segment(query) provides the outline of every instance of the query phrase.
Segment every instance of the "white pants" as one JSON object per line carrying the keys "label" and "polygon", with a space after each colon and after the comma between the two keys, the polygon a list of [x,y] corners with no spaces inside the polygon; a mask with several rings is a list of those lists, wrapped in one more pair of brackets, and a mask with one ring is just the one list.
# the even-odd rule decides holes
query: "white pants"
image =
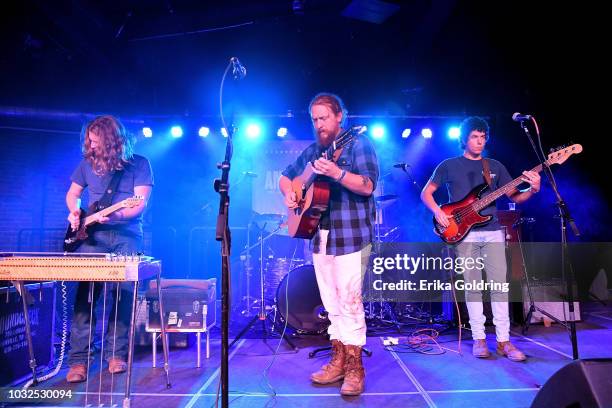
{"label": "white pants", "polygon": [[325,251],[329,230],[319,230],[320,238],[320,253],[313,253],[313,262],[321,299],[326,310],[331,324],[327,330],[331,340],[338,340],[347,345],[363,346],[366,342],[366,327],[365,316],[362,298],[362,286],[371,248],[371,244],[360,251],[340,256],[326,255]]}
{"label": "white pants", "polygon": [[[505,238],[502,230],[494,231],[473,231],[468,234],[463,241],[456,246],[456,256],[461,257],[469,257],[473,258],[482,257],[484,261],[484,268],[486,272],[487,280],[502,283],[506,282],[507,267],[505,249]],[[498,342],[508,341],[510,327],[508,294],[500,291],[491,290],[491,305],[496,333],[496,338]],[[482,291],[466,291],[466,302],[473,339],[485,339],[485,324],[486,318],[483,312]],[[464,278],[466,282],[474,280],[483,280],[482,271],[476,268],[465,269]]]}

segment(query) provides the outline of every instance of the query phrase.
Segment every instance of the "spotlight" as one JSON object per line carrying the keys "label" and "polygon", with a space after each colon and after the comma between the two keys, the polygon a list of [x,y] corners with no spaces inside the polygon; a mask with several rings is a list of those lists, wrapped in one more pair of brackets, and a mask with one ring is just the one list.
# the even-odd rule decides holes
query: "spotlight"
{"label": "spotlight", "polygon": [[143,127],[142,129],[142,133],[145,138],[150,138],[153,136],[153,132],[151,128],[149,127]]}
{"label": "spotlight", "polygon": [[423,128],[421,131],[421,135],[422,137],[427,139],[432,138],[433,134],[431,129],[429,128]]}
{"label": "spotlight", "polygon": [[246,129],[246,133],[248,138],[254,139],[258,137],[260,135],[261,131],[259,125],[255,124],[249,124]]}
{"label": "spotlight", "polygon": [[376,139],[380,139],[384,137],[385,133],[385,128],[381,125],[376,125],[372,127],[371,132],[372,137]]}
{"label": "spotlight", "polygon": [[401,137],[403,138],[407,138],[409,137],[411,133],[411,129],[409,128],[405,128],[402,132]]}
{"label": "spotlight", "polygon": [[277,136],[282,138],[286,136],[288,132],[288,129],[285,127],[280,127],[277,131]]}
{"label": "spotlight", "polygon": [[205,126],[201,127],[200,126],[198,133],[199,136],[204,138],[208,136],[210,132],[210,129],[207,127],[203,127]]}
{"label": "spotlight", "polygon": [[448,131],[448,137],[451,139],[459,139],[460,135],[460,128],[458,127],[450,127]]}
{"label": "spotlight", "polygon": [[181,126],[172,126],[170,132],[172,137],[177,138],[179,138],[183,136],[183,130]]}

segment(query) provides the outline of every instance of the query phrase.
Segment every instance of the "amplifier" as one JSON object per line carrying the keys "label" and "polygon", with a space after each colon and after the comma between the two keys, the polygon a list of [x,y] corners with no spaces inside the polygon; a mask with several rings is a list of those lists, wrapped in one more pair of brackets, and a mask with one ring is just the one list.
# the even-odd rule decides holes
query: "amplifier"
{"label": "amplifier", "polygon": [[[216,322],[216,310],[215,306],[216,292],[216,281],[212,279],[207,281],[172,280],[173,286],[165,286],[166,280],[162,280],[162,293],[166,332],[204,332]],[[148,318],[146,327],[147,331],[160,330],[159,313],[159,304],[156,288],[149,288],[147,295]]]}
{"label": "amplifier", "polygon": [[[563,300],[567,292],[565,283],[560,280],[544,280],[536,281],[532,280],[530,283],[531,291],[535,306],[547,312],[561,321],[570,321],[569,310],[569,302]],[[526,317],[530,307],[527,285],[523,282],[522,291],[523,289],[523,307],[524,317]],[[545,316],[536,310],[532,315],[530,323],[541,322]],[[579,302],[574,301],[574,321],[581,321]],[[574,297],[577,298],[577,290],[574,285]]]}

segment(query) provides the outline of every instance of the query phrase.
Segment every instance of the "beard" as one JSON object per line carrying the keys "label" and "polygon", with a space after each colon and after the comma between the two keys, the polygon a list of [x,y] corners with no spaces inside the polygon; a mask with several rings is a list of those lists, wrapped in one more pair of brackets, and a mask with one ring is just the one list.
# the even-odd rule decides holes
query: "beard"
{"label": "beard", "polygon": [[323,132],[315,131],[318,143],[324,147],[328,147],[334,140],[340,129],[334,134],[327,130],[321,131]]}

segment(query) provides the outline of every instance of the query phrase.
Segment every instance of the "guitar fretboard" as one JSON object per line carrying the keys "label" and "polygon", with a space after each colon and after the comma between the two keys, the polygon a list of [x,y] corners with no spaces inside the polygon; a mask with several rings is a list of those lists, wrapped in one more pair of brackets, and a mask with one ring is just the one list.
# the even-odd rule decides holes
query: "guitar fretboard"
{"label": "guitar fretboard", "polygon": [[[512,181],[488,195],[473,203],[473,207],[475,211],[479,211],[485,208],[502,195],[506,194],[514,189],[520,184],[524,182],[521,178],[521,175]],[[542,164],[541,164],[531,169],[531,171],[540,172],[542,169]],[[550,160],[548,160],[544,163],[548,166],[550,165]]]}
{"label": "guitar fretboard", "polygon": [[101,216],[105,217],[125,206],[125,205],[124,201],[121,201],[106,208],[96,213],[86,217],[85,221],[85,225],[88,226],[96,222],[97,222],[97,216]]}

